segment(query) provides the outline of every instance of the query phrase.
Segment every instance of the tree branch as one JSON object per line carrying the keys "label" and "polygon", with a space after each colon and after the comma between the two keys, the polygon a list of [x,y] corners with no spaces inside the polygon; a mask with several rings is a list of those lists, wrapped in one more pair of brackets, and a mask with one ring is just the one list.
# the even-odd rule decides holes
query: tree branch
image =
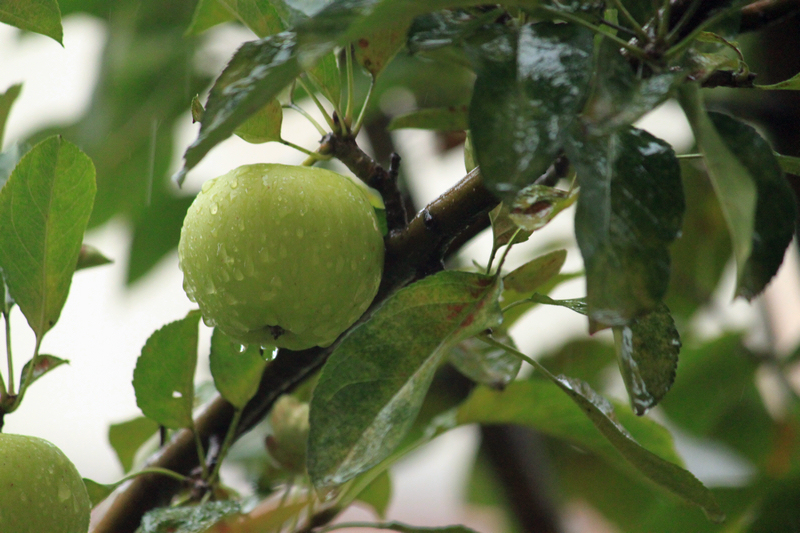
{"label": "tree branch", "polygon": [[[415,279],[434,262],[440,262],[452,243],[466,227],[474,231],[476,221],[489,225],[486,215],[499,201],[483,186],[477,170],[467,175],[463,180],[420,212],[405,228],[390,233],[385,240],[386,249],[383,279],[377,296],[361,321],[366,320],[375,309],[397,290]],[[281,350],[275,360],[266,368],[255,396],[247,405],[241,419],[237,438],[251,429],[267,415],[275,400],[282,394],[292,390],[323,365],[338,343],[326,348],[314,348],[297,352]],[[145,512],[155,507],[165,505],[180,488],[180,483],[167,481],[161,476],[138,476],[118,490],[104,514],[92,529],[92,533],[133,533],[139,525]],[[148,461],[148,466],[158,466],[187,475],[199,464],[191,431],[183,430],[176,433],[168,444]],[[223,398],[217,396],[194,421],[199,435],[206,448],[211,437],[223,438],[232,419],[234,410]],[[358,153],[348,154],[354,158],[366,157],[369,161],[360,161],[364,168],[379,168],[378,172],[387,172],[372,161],[359,148]]]}

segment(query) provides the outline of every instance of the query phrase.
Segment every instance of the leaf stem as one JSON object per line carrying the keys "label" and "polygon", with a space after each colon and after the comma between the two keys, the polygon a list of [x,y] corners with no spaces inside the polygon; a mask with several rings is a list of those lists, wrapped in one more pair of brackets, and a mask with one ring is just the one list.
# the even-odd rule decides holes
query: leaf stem
{"label": "leaf stem", "polygon": [[347,48],[346,59],[347,83],[348,83],[347,100],[344,121],[346,126],[350,126],[352,119],[352,114],[354,105],[355,79],[354,81],[353,55],[352,45]]}
{"label": "leaf stem", "polygon": [[28,365],[27,371],[23,377],[21,375],[19,392],[14,402],[10,411],[14,411],[20,404],[33,378],[34,370],[38,361],[41,342],[41,337],[37,335],[33,356]]}
{"label": "leaf stem", "polygon": [[[10,314],[10,308],[8,311],[4,310],[2,314],[5,325],[5,335],[7,355],[8,379],[8,387],[7,391],[9,395],[14,395],[15,386],[11,337]],[[4,394],[6,391],[5,385],[2,379],[2,375],[0,375],[0,389]]]}
{"label": "leaf stem", "polygon": [[646,32],[640,24],[632,15],[620,0],[612,0],[615,7],[628,21],[637,35],[642,39],[646,41],[649,37]]}
{"label": "leaf stem", "polygon": [[[310,97],[313,101],[323,116],[326,122],[332,131],[335,130],[335,126],[333,120],[316,95],[303,80],[302,78],[297,78],[297,81]],[[325,133],[324,131],[320,132],[324,135]]]}
{"label": "leaf stem", "polygon": [[692,30],[692,32],[674,46],[666,51],[664,57],[666,60],[671,59],[684,52],[688,47],[692,45],[699,35],[709,27],[725,17],[729,13],[726,11],[721,11],[702,22],[702,23]]}
{"label": "leaf stem", "polygon": [[542,373],[549,379],[554,382],[558,382],[557,378],[538,362],[518,350],[499,341],[488,335],[481,335],[476,338],[490,345],[503,350],[529,364]]}
{"label": "leaf stem", "polygon": [[208,483],[213,485],[218,480],[221,465],[236,434],[236,433],[242,413],[242,409],[236,409],[221,447],[215,464],[213,470],[208,478]]}
{"label": "leaf stem", "polygon": [[508,254],[515,243],[513,242],[517,236],[523,229],[518,227],[510,239],[501,257],[496,270],[496,277],[499,277],[501,273],[502,267],[506,259]]}
{"label": "leaf stem", "polygon": [[668,33],[671,7],[671,0],[664,0],[661,10],[659,10],[658,25],[658,31],[657,35],[660,40],[664,39]]}
{"label": "leaf stem", "polygon": [[327,131],[306,111],[297,105],[293,103],[283,106],[284,108],[291,109],[299,113],[312,123],[312,124],[322,136],[327,135]]}
{"label": "leaf stem", "polygon": [[328,158],[318,153],[313,152],[303,147],[291,142],[281,138],[278,142],[284,145],[295,149],[303,153],[316,160],[324,160]]}
{"label": "leaf stem", "polygon": [[158,474],[166,476],[182,482],[186,482],[190,481],[190,478],[168,469],[157,467],[149,467],[127,475],[116,482],[115,484],[118,485],[142,475],[151,474]]}
{"label": "leaf stem", "polygon": [[374,87],[376,83],[376,79],[374,75],[371,78],[369,87],[363,105],[361,109],[358,117],[354,125],[351,130],[353,137],[357,135],[361,128],[365,117],[366,111],[370,102]]}
{"label": "leaf stem", "polygon": [[206,461],[204,449],[199,434],[193,424],[190,430],[192,433],[196,448],[197,451],[198,461],[201,467],[203,479],[209,479],[208,467]]}
{"label": "leaf stem", "polygon": [[703,155],[699,153],[694,153],[690,154],[681,154],[675,155],[676,159],[699,159],[703,157]]}
{"label": "leaf stem", "polygon": [[544,6],[540,6],[538,9],[556,18],[560,18],[565,21],[574,23],[585,27],[597,34],[613,41],[630,52],[639,59],[646,61],[647,57],[644,51],[635,45],[631,44],[617,36],[602,30],[593,24],[579,17],[567,12],[563,12],[555,9]]}

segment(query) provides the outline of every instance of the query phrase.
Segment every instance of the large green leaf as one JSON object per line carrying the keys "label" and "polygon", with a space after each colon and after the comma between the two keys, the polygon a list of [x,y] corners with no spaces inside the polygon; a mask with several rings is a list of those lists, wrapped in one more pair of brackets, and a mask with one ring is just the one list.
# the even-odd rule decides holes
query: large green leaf
{"label": "large green leaf", "polygon": [[198,35],[207,30],[219,24],[235,20],[237,16],[218,0],[198,0],[190,25],[186,31],[186,35]]}
{"label": "large green leaf", "polygon": [[487,328],[498,325],[501,319],[498,298],[501,287],[493,278],[471,273],[446,271],[426,278],[396,293],[377,310],[370,320],[352,330],[342,341],[323,368],[311,402],[308,465],[309,473],[316,487],[328,487],[340,484],[375,465],[391,453],[407,433],[415,419],[436,370],[453,345]]}
{"label": "large green leaf", "polygon": [[[448,360],[457,370],[475,382],[495,389],[502,390],[518,376],[522,361],[518,358],[504,350],[489,345],[474,338],[469,338],[452,347]],[[514,345],[513,340],[501,326],[493,329],[493,336],[505,344]]]}
{"label": "large green leaf", "polygon": [[525,25],[518,29],[500,26],[471,40],[467,48],[477,74],[469,115],[469,122],[475,158],[481,169],[485,185],[499,196],[508,198],[533,182],[545,172],[563,146],[567,128],[574,120],[583,103],[590,80],[593,42],[591,30],[575,25],[561,25],[544,22]]}
{"label": "large green leaf", "polygon": [[26,30],[42,34],[52,38],[62,45],[63,31],[61,20],[61,13],[56,0],[0,0],[0,21],[17,27]]}
{"label": "large green leaf", "polygon": [[387,28],[375,29],[359,36],[354,45],[355,58],[362,67],[374,78],[378,76],[392,59],[406,44],[406,35],[411,22],[410,18],[403,23],[395,24]]}
{"label": "large green leaf", "polygon": [[69,364],[68,360],[63,359],[50,355],[40,354],[36,359],[36,363],[32,371],[30,378],[30,382],[26,382],[31,361],[29,361],[24,365],[20,374],[20,378],[19,382],[21,391],[26,388],[50,371],[64,364]]}
{"label": "large green leaf", "polygon": [[588,313],[591,319],[604,325],[624,325],[632,318],[655,309],[665,294],[669,280],[669,261],[668,245],[679,235],[684,209],[684,200],[678,162],[671,147],[663,141],[639,129],[629,127],[607,136],[575,139],[567,146],[567,154],[577,170],[581,190],[575,217],[575,231],[586,269]]}
{"label": "large green leaf", "polygon": [[208,531],[210,527],[227,517],[234,517],[240,513],[240,503],[235,501],[213,501],[194,506],[167,507],[151,510],[143,516],[140,528],[141,533],[202,533]]}
{"label": "large green leaf", "polygon": [[695,84],[684,84],[679,92],[680,101],[694,134],[698,147],[703,155],[706,166],[728,226],[737,267],[737,278],[741,280],[751,253],[755,221],[756,204],[758,196],[755,179],[720,135],[705,110],[699,87]]}
{"label": "large green leaf", "polygon": [[277,9],[270,0],[199,0],[193,15],[191,23],[187,31],[187,35],[197,35],[210,28],[222,23],[234,20],[239,20],[259,37],[265,37],[283,31],[285,27]]}
{"label": "large green leaf", "polygon": [[194,402],[194,386],[193,381],[197,358],[199,311],[191,311],[185,318],[169,323],[151,335],[144,346],[134,369],[133,384],[138,405],[144,414],[161,425],[173,429],[188,428],[193,427],[192,410]]}
{"label": "large green leaf", "polygon": [[215,328],[211,340],[210,367],[217,391],[237,409],[242,409],[257,391],[261,376],[267,363],[258,346],[252,345],[247,347],[243,347],[222,333],[219,329]]}
{"label": "large green leaf", "polygon": [[8,88],[5,93],[0,94],[0,150],[2,150],[6,122],[12,105],[21,92],[22,86],[21,84],[15,84]]}
{"label": "large green leaf", "polygon": [[158,424],[151,419],[146,417],[137,417],[131,420],[109,425],[108,438],[109,443],[116,454],[125,473],[129,472],[133,466],[134,459],[139,448],[153,436],[158,430]]}
{"label": "large green leaf", "polygon": [[390,122],[386,129],[392,130],[408,128],[424,129],[429,130],[452,131],[464,130],[468,128],[467,120],[468,106],[452,106],[447,108],[430,108],[417,110],[412,112],[394,117]]}
{"label": "large green leaf", "polygon": [[456,44],[460,44],[478,31],[483,26],[495,20],[501,13],[500,9],[486,13],[474,13],[460,9],[455,9],[428,13],[415,18],[408,32],[408,48],[411,53],[428,51]]}
{"label": "large green leaf", "polygon": [[743,269],[739,273],[737,295],[745,297],[749,300],[761,293],[780,267],[786,250],[793,237],[795,221],[797,217],[797,206],[796,199],[770,146],[758,133],[754,128],[730,116],[717,113],[709,113],[709,118],[725,144],[749,173],[755,184],[757,195],[751,250]]}
{"label": "large green leaf", "polygon": [[566,259],[567,251],[563,249],[558,249],[540,256],[522,265],[503,277],[504,287],[508,290],[512,290],[520,294],[536,291],[540,287],[549,281],[561,271]]}
{"label": "large green leaf", "polygon": [[[513,383],[501,394],[482,387],[477,389],[458,411],[458,423],[515,423],[532,427],[546,434],[565,440],[605,458],[620,468],[626,469],[626,461],[650,480],[704,509],[711,519],[718,520],[723,517],[711,493],[693,475],[676,464],[680,462],[668,432],[653,421],[629,415],[625,418],[625,409],[617,413],[609,402],[597,394],[584,382],[562,376],[552,380],[558,388],[545,381],[535,380]],[[617,416],[625,421],[625,427],[618,421]]]}
{"label": "large green leaf", "polygon": [[619,46],[608,39],[603,39],[597,55],[592,83],[591,95],[583,110],[582,122],[591,134],[598,135],[607,134],[632,123],[668,98],[674,87],[686,74],[682,71],[671,71],[645,74],[643,70],[635,68],[629,59],[621,54]]}
{"label": "large green leaf", "polygon": [[657,309],[643,316],[632,319],[628,325],[615,327],[614,336],[619,366],[633,408],[638,415],[643,415],[663,398],[670,389],[675,379],[678,357],[681,345],[680,337],[667,307],[662,303]]}
{"label": "large green leaf", "polygon": [[0,261],[9,290],[39,340],[56,323],[67,297],[73,273],[76,267],[84,233],[91,213],[96,189],[94,164],[80,149],[59,137],[51,137],[37,145],[22,158],[0,193]]}
{"label": "large green leaf", "polygon": [[265,106],[302,71],[298,58],[296,34],[289,32],[284,32],[258,40],[246,43],[239,48],[225,69],[215,82],[210,92],[198,137],[186,151],[184,167],[175,178],[181,184],[187,171],[195,166],[210,149],[233,133],[236,127]]}

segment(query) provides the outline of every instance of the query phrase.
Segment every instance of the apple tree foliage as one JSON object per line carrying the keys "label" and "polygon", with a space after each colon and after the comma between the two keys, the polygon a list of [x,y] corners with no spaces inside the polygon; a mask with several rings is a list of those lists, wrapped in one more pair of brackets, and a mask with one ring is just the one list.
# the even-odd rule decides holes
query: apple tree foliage
{"label": "apple tree foliage", "polygon": [[[8,370],[0,384],[0,417],[13,413],[34,381],[65,361],[38,351],[43,337],[57,322],[75,270],[107,262],[99,251],[81,245],[84,231],[121,216],[133,224],[128,281],[132,284],[175,247],[190,200],[174,190],[211,149],[235,133],[249,143],[280,142],[304,151],[309,166],[336,158],[383,197],[373,203],[385,222],[386,261],[381,289],[367,313],[330,347],[266,353],[213,332],[210,359],[216,394],[194,383],[200,315],[196,310],[156,331],[142,348],[132,381],[143,417],[110,427],[109,439],[130,478],[98,518],[92,531],[323,531],[342,510],[359,500],[384,517],[391,492],[390,466],[453,427],[511,425],[535,430],[545,446],[536,452],[549,462],[558,504],[584,500],[622,531],[781,531],[800,521],[800,403],[797,390],[785,377],[798,358],[753,352],[736,332],[705,341],[692,335],[691,322],[709,301],[729,258],[735,263],[736,296],[751,300],[761,294],[781,265],[799,214],[789,178],[800,173],[800,158],[778,153],[754,126],[731,114],[707,110],[720,85],[751,94],[800,90],[800,75],[772,84],[758,84],[736,39],[778,14],[797,22],[798,2],[580,0],[512,0],[495,4],[464,0],[131,0],[1,0],[0,21],[62,41],[61,17],[82,11],[106,21],[109,36],[92,104],[76,123],[0,147],[0,259],[5,323],[17,307],[36,335],[36,348],[28,363],[14,371],[9,330]],[[465,179],[416,214],[413,199],[404,194],[397,156],[383,167],[360,149],[355,137],[363,128],[376,137],[401,128],[467,133]],[[511,326],[536,305],[585,315],[589,333],[612,329],[614,344],[591,338],[574,340],[549,353],[522,353],[515,345]],[[683,434],[727,447],[752,466],[753,474],[736,486],[707,487],[685,468],[664,420]],[[565,249],[543,250],[512,272],[503,268],[507,248],[529,240],[555,216],[572,216],[583,272],[564,273]],[[669,99],[678,99],[694,134],[696,147],[685,155],[633,123]],[[212,80],[194,61],[208,29],[223,24],[241,24],[253,32]],[[319,146],[296,147],[282,127],[283,111],[316,107],[322,112]],[[512,511],[514,499],[479,454],[474,470],[470,497]],[[246,503],[218,480],[222,460],[248,466],[257,498]],[[452,259],[464,241],[490,225],[495,246],[483,263],[465,267]],[[418,96],[419,108],[386,121],[375,102],[398,86]],[[786,398],[780,412],[767,409],[755,379],[765,368],[781,377]],[[189,112],[202,126],[189,147],[174,147],[170,131]],[[547,295],[558,283],[583,276],[586,292],[564,301]],[[402,532],[470,532],[465,526],[426,528],[381,521],[375,526]],[[607,399],[609,367],[617,367],[629,404]],[[0,93],[0,140],[20,85]],[[96,504],[117,488],[85,481]],[[172,154],[184,149],[182,166],[170,181]],[[288,393],[295,399],[278,413],[269,412]],[[643,415],[659,405],[658,420]]]}

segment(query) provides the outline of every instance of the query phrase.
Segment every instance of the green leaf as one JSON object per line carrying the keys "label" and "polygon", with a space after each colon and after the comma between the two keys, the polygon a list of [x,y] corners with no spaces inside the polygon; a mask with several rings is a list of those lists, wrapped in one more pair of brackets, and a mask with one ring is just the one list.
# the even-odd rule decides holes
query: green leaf
{"label": "green leaf", "polygon": [[527,299],[532,302],[548,305],[564,307],[585,316],[587,315],[587,304],[585,298],[555,300],[548,296],[537,293],[535,293]]}
{"label": "green leaf", "polygon": [[52,38],[62,45],[63,31],[61,20],[61,13],[56,0],[0,0],[0,22],[12,25],[22,29],[42,34]]}
{"label": "green leaf", "polygon": [[749,258],[739,273],[737,296],[743,296],[749,300],[760,294],[778,270],[794,233],[794,222],[797,217],[796,199],[770,146],[755,129],[730,116],[718,113],[708,113],[709,118],[723,141],[747,171],[755,184],[757,195],[754,226]]}
{"label": "green leaf", "polygon": [[380,28],[372,30],[360,36],[354,43],[355,60],[374,78],[378,76],[397,53],[405,46],[407,32],[412,20],[408,19],[392,25],[387,28]]}
{"label": "green leaf", "polygon": [[[496,348],[471,337],[452,347],[448,360],[456,369],[474,382],[499,390],[503,389],[517,377],[523,361],[504,350]],[[508,345],[514,345],[513,340],[502,327],[493,328],[493,337]]]}
{"label": "green leaf", "polygon": [[800,157],[796,157],[779,154],[775,153],[775,156],[784,172],[789,173],[800,176]]}
{"label": "green leaf", "polygon": [[509,198],[541,176],[548,168],[563,145],[566,129],[574,120],[582,105],[590,81],[593,42],[591,30],[575,25],[559,25],[543,22],[523,26],[517,30],[503,26],[479,43],[472,41],[467,48],[477,74],[469,115],[469,122],[475,158],[481,169],[486,187],[502,198]]}
{"label": "green leaf", "polygon": [[445,108],[436,108],[422,109],[394,117],[386,128],[389,130],[394,130],[407,128],[446,131],[458,131],[467,129],[468,108],[465,104],[464,106],[453,106]]}
{"label": "green leaf", "polygon": [[235,134],[240,137],[248,143],[257,144],[281,140],[281,129],[283,114],[281,104],[277,99],[273,99],[267,105],[251,116],[235,130]]}
{"label": "green leaf", "polygon": [[69,364],[68,360],[63,359],[50,355],[41,354],[36,359],[36,363],[33,370],[30,383],[26,383],[27,374],[31,361],[29,361],[23,366],[19,382],[19,386],[20,390],[23,390],[32,384],[44,375],[55,368],[64,364]]}
{"label": "green leaf", "polygon": [[328,101],[335,106],[339,106],[341,98],[341,75],[337,61],[337,57],[335,51],[325,55],[310,69],[305,72]]}
{"label": "green leaf", "polygon": [[36,145],[19,162],[5,186],[0,191],[0,262],[10,291],[39,340],[51,329],[58,319],[67,297],[96,192],[95,171],[92,161],[74,145],[55,135]]}
{"label": "green leaf", "polygon": [[236,16],[239,20],[259,37],[263,38],[280,32],[286,29],[276,8],[270,0],[216,0],[225,8]]}
{"label": "green leaf", "polygon": [[124,422],[109,425],[108,438],[109,443],[116,454],[125,473],[129,472],[133,466],[134,459],[138,450],[158,431],[158,424],[151,419],[146,417],[138,417]]}
{"label": "green leaf", "polygon": [[367,505],[372,508],[378,517],[385,519],[387,510],[392,497],[392,484],[389,471],[385,470],[374,479],[364,490],[360,492],[356,498],[357,501]]}
{"label": "green leaf", "polygon": [[[604,457],[617,467],[625,469],[626,461],[651,480],[687,500],[703,508],[711,519],[720,520],[722,516],[712,494],[692,474],[675,464],[679,460],[668,431],[651,420],[630,415],[625,418],[626,428],[621,425],[611,404],[596,393],[583,381],[562,377],[555,378],[555,383],[566,395],[561,394],[546,381],[534,380],[513,383],[501,394],[480,386],[459,409],[457,416],[459,423],[514,423],[532,427],[548,435],[559,438]],[[636,435],[635,441],[626,427]]]}
{"label": "green leaf", "polygon": [[543,185],[532,184],[519,191],[510,207],[509,214],[510,219],[519,227],[529,232],[535,231],[545,226],[559,213],[570,206],[577,200],[579,189],[572,189],[567,191]]}
{"label": "green leaf", "polygon": [[14,142],[6,150],[0,153],[0,189],[5,184],[16,166],[21,159],[31,148],[26,142],[21,144]]}
{"label": "green leaf", "polygon": [[83,478],[83,483],[86,488],[92,508],[104,500],[115,490],[119,483],[107,484],[102,484],[87,478]]}
{"label": "green leaf", "polygon": [[521,294],[534,291],[550,280],[560,272],[566,260],[567,251],[563,249],[559,249],[540,256],[524,264],[505,276],[504,275],[503,282],[505,288]]}
{"label": "green leaf", "polygon": [[670,260],[668,246],[679,234],[685,207],[679,165],[672,148],[665,142],[639,129],[629,127],[607,136],[572,140],[567,147],[567,154],[577,171],[581,190],[575,217],[575,231],[586,269],[588,310],[590,319],[604,325],[625,325],[630,319],[655,309],[663,298],[669,283]]}
{"label": "green leaf", "polygon": [[234,501],[215,501],[194,506],[172,507],[165,507],[148,511],[142,518],[140,529],[141,533],[204,533],[215,524],[223,519],[232,515],[238,515],[241,509],[239,503]]}
{"label": "green leaf", "polygon": [[83,244],[80,250],[75,271],[113,263],[113,261],[101,253],[96,247],[87,244]]}
{"label": "green leaf", "polygon": [[766,90],[800,90],[800,72],[791,78],[782,82],[776,83],[777,84],[764,85],[754,84],[755,88]]}
{"label": "green leaf", "polygon": [[0,94],[0,150],[2,150],[6,122],[12,105],[21,92],[22,84],[15,84],[8,88],[5,93]]}
{"label": "green leaf", "polygon": [[242,409],[257,391],[261,376],[267,363],[258,346],[252,345],[245,348],[222,333],[219,329],[215,327],[211,340],[210,367],[216,388],[225,399],[238,409]]}
{"label": "green leaf", "polygon": [[130,251],[125,282],[129,285],[140,279],[167,254],[177,247],[184,218],[194,198],[190,197],[177,197],[165,194],[154,198],[152,204],[142,211],[135,219],[133,223],[133,236],[130,246]]}
{"label": "green leaf", "polygon": [[502,13],[500,9],[478,14],[464,10],[456,9],[429,13],[415,18],[408,32],[408,48],[411,53],[435,50],[443,47],[462,43],[479,30],[483,26],[496,20]]}
{"label": "green leaf", "polygon": [[144,414],[161,425],[171,429],[188,428],[193,426],[192,413],[194,394],[193,381],[197,358],[199,311],[190,311],[184,319],[169,323],[152,334],[145,344],[139,357],[134,371],[133,384],[138,405]]}
{"label": "green leaf", "polygon": [[756,212],[757,190],[754,178],[720,135],[705,110],[699,88],[696,84],[684,84],[679,92],[680,102],[691,126],[699,149],[702,154],[730,233],[737,269],[737,279],[742,280],[748,258],[751,254]]}
{"label": "green leaf", "polygon": [[211,28],[219,24],[231,21],[236,20],[236,16],[218,0],[199,0],[193,14],[191,22],[186,31],[186,36],[198,35]]}
{"label": "green leaf", "polygon": [[613,332],[619,366],[633,408],[638,416],[644,415],[648,410],[657,405],[670,389],[675,379],[678,357],[681,345],[680,337],[668,308],[663,304],[654,311],[632,320],[628,325],[615,327]]}
{"label": "green leaf", "polygon": [[349,332],[324,366],[311,402],[308,468],[312,481],[320,488],[341,484],[378,463],[393,451],[408,431],[418,413],[435,371],[453,345],[489,327],[499,325],[501,318],[497,300],[501,286],[489,277],[465,272],[445,271],[423,279],[399,291],[387,300],[369,320]]}
{"label": "green leaf", "polygon": [[175,178],[178,183],[182,183],[186,173],[197,164],[210,149],[233,133],[235,128],[270,102],[302,71],[298,60],[296,35],[289,31],[246,43],[239,48],[225,69],[215,82],[210,92],[198,138],[189,146],[184,155],[184,167]]}
{"label": "green leaf", "polygon": [[493,246],[495,250],[504,245],[511,243],[512,238],[514,244],[525,242],[528,240],[532,232],[520,229],[510,216],[510,209],[505,202],[501,202],[498,206],[493,209],[489,214],[492,227],[493,237]]}
{"label": "green leaf", "polygon": [[582,123],[591,135],[604,135],[631,124],[668,98],[675,87],[685,76],[684,71],[643,74],[642,70],[633,66],[630,60],[621,54],[619,46],[609,39],[603,39],[594,68],[591,95],[585,106],[581,115]]}
{"label": "green leaf", "polygon": [[[372,529],[388,530],[403,533],[479,533],[468,527],[459,525],[455,526],[428,527],[414,526],[408,525],[395,521],[389,522],[371,523],[367,526]],[[363,527],[367,525],[366,523],[358,523]]]}
{"label": "green leaf", "polygon": [[[298,520],[301,512],[309,508],[309,502],[302,500],[294,503],[288,503],[264,510],[257,508],[247,514],[237,514],[232,512],[207,529],[176,529],[156,530],[160,533],[202,533],[247,533],[280,531],[281,527],[288,521],[293,519]],[[146,530],[141,533],[148,533]]]}

